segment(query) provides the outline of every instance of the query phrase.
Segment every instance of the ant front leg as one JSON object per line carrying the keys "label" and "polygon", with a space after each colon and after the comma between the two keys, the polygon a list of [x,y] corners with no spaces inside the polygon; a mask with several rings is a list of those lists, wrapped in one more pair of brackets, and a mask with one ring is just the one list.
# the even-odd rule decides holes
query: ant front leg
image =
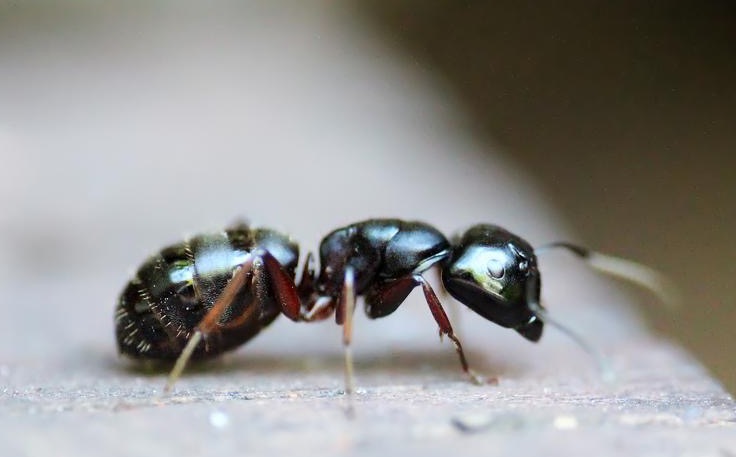
{"label": "ant front leg", "polygon": [[224,326],[219,322],[224,313],[233,304],[236,297],[244,287],[252,287],[255,302],[246,313],[235,317],[227,323],[228,327],[235,327],[250,319],[254,318],[253,313],[258,312],[271,291],[284,315],[295,321],[299,319],[300,303],[298,292],[293,280],[281,267],[277,260],[267,251],[259,250],[253,252],[237,269],[231,279],[216,300],[211,308],[197,326],[175,363],[173,368],[169,375],[164,392],[170,392],[199,344],[209,336],[218,332]]}
{"label": "ant front leg", "polygon": [[484,378],[475,373],[469,366],[460,341],[454,333],[448,317],[434,291],[427,281],[420,275],[415,275],[414,278],[421,283],[425,298],[432,314],[440,329],[440,335],[445,334],[453,343],[458,354],[462,368],[471,381],[475,384],[480,385],[488,383],[494,384],[498,381],[494,378]]}
{"label": "ant front leg", "polygon": [[384,317],[394,312],[416,286],[421,285],[427,303],[434,319],[439,327],[440,337],[445,335],[453,342],[461,364],[463,371],[473,383],[479,385],[489,383],[496,383],[495,377],[486,379],[478,375],[470,368],[459,338],[455,334],[449,319],[433,289],[423,276],[416,274],[398,279],[375,284],[366,295],[366,309],[370,318]]}

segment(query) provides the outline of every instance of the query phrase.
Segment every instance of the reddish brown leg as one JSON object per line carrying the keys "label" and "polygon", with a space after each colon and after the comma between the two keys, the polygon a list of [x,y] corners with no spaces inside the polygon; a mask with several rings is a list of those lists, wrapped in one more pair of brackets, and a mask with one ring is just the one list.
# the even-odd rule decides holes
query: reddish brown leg
{"label": "reddish brown leg", "polygon": [[[242,263],[215,302],[194,331],[175,364],[169,376],[164,392],[170,391],[176,381],[180,376],[199,343],[209,335],[220,329],[219,321],[226,310],[232,305],[233,301],[242,288],[248,285],[254,288],[254,297],[258,303],[268,292],[267,277],[271,282],[271,289],[275,295],[281,308],[282,313],[293,320],[297,320],[299,316],[300,303],[296,287],[292,279],[281,267],[277,260],[268,251],[255,251]],[[236,321],[248,318],[248,316],[239,316]],[[250,310],[258,310],[261,306],[255,305]]]}
{"label": "reddish brown leg", "polygon": [[462,368],[472,382],[479,384],[483,384],[487,382],[496,383],[495,379],[486,380],[473,372],[468,363],[461,344],[459,338],[455,335],[449,319],[435,293],[427,281],[419,273],[418,274],[376,284],[366,293],[366,307],[369,317],[376,318],[387,316],[396,310],[414,288],[421,284],[429,308],[440,330],[440,336],[446,335],[453,343],[458,354]]}
{"label": "reddish brown leg", "polygon": [[298,320],[300,303],[296,287],[293,280],[281,267],[277,260],[268,251],[256,251],[240,266],[206,315],[198,325],[196,329],[205,336],[218,329],[218,323],[222,315],[231,304],[236,296],[249,281],[255,288],[255,296],[257,300],[267,294],[266,273],[271,282],[271,287],[281,308],[282,313],[294,321]]}
{"label": "reddish brown leg", "polygon": [[426,301],[430,309],[432,315],[439,327],[440,336],[445,335],[452,341],[459,357],[462,368],[471,381],[476,384],[495,383],[495,378],[486,379],[478,375],[470,368],[466,358],[460,341],[454,333],[450,321],[434,291],[427,281],[420,275],[414,275],[414,279],[421,284]]}
{"label": "reddish brown leg", "polygon": [[260,255],[271,282],[271,287],[277,299],[283,314],[293,321],[298,321],[300,316],[300,299],[297,288],[293,280],[283,269],[276,259],[269,253],[269,252],[265,251]]}
{"label": "reddish brown leg", "polygon": [[406,276],[399,279],[375,283],[372,287],[369,288],[365,295],[366,312],[369,317],[373,319],[384,317],[392,313],[403,303],[414,288],[419,285],[414,276]]}
{"label": "reddish brown leg", "polygon": [[303,311],[300,316],[300,321],[310,322],[323,320],[331,316],[335,311],[337,306],[334,298],[326,296],[320,296],[314,298],[312,302],[308,307],[308,311]]}
{"label": "reddish brown leg", "polygon": [[238,294],[245,284],[251,282],[256,256],[249,256],[246,261],[242,263],[221,293],[211,308],[200,322],[195,330],[205,336],[217,329],[218,322],[225,311],[232,303],[237,294]]}

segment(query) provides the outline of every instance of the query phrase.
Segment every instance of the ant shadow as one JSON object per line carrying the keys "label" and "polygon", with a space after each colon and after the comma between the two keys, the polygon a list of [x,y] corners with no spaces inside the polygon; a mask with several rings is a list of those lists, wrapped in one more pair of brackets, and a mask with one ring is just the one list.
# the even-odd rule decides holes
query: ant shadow
{"label": "ant shadow", "polygon": [[[261,376],[308,375],[331,373],[341,377],[345,364],[343,353],[318,353],[305,356],[291,353],[270,352],[266,353],[241,353],[236,352],[224,354],[214,360],[193,360],[182,375],[183,379],[192,374],[216,376],[238,374],[244,375],[249,374]],[[423,349],[421,350],[392,350],[382,354],[359,354],[354,357],[355,370],[358,376],[383,375],[406,377],[442,377],[448,380],[460,380],[463,376],[459,361],[454,351],[443,352],[439,350]],[[104,363],[108,368],[121,374],[150,377],[158,377],[168,374],[174,363],[170,361],[147,361],[143,362],[120,358],[112,358],[108,356]],[[474,370],[489,376],[513,376],[523,370],[521,367],[491,358],[485,353],[472,350],[465,350]]]}

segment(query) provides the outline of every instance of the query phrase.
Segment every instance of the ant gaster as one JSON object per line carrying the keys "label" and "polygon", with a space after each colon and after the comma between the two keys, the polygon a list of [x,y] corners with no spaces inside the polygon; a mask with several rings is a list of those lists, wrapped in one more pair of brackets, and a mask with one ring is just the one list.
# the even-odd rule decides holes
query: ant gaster
{"label": "ant gaster", "polygon": [[586,260],[592,267],[640,283],[665,296],[669,290],[664,278],[656,272],[637,263],[596,253],[569,243],[554,243],[535,249],[523,239],[498,226],[485,224],[475,225],[451,243],[436,229],[426,223],[393,219],[371,219],[334,230],[322,239],[319,251],[319,269],[315,270],[311,252],[307,257],[300,280],[294,279],[299,257],[299,246],[290,238],[273,230],[238,224],[219,234],[200,235],[166,248],[147,260],[122,292],[116,311],[116,334],[120,352],[135,359],[177,360],[165,388],[170,391],[189,359],[211,358],[248,341],[281,314],[294,321],[319,321],[334,315],[338,325],[342,325],[345,354],[346,394],[353,391],[352,357],[350,350],[353,311],[357,296],[364,296],[366,314],[371,318],[385,317],[394,312],[414,288],[421,287],[426,302],[440,332],[453,342],[463,370],[474,383],[484,381],[470,369],[461,344],[435,292],[422,274],[431,267],[440,266],[443,286],[457,300],[488,320],[517,332],[530,341],[539,341],[546,322],[559,328],[595,357],[605,371],[604,359],[574,333],[551,318],[540,304],[541,281],[536,256],[543,249],[562,248]]}

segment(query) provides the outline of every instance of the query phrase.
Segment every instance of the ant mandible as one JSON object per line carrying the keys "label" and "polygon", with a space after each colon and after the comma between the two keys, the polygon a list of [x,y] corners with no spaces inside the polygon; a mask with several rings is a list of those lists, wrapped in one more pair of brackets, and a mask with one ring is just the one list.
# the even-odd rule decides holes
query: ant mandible
{"label": "ant mandible", "polygon": [[345,355],[345,393],[352,394],[354,387],[351,350],[352,318],[357,296],[364,296],[366,314],[373,319],[388,316],[396,310],[414,288],[420,287],[441,335],[447,336],[454,343],[462,369],[473,383],[484,381],[470,369],[461,344],[435,292],[422,274],[433,266],[440,266],[443,286],[457,300],[489,321],[514,330],[533,343],[539,340],[545,324],[553,325],[568,335],[597,360],[605,373],[605,361],[584,340],[552,318],[540,304],[541,281],[536,254],[551,248],[562,248],[585,260],[594,268],[638,283],[651,289],[667,300],[671,288],[659,273],[638,263],[597,253],[573,244],[558,241],[535,249],[523,239],[498,226],[485,224],[474,225],[452,243],[435,228],[425,223],[395,219],[370,219],[334,230],[322,239],[319,251],[319,270],[315,271],[312,253],[308,254],[299,282],[294,278],[300,255],[298,245],[289,237],[270,229],[256,228],[240,223],[220,233],[200,235],[165,248],[145,262],[121,294],[115,314],[117,343],[120,352],[135,359],[176,360],[165,389],[170,390],[190,359],[212,358],[248,341],[281,314],[294,321],[319,321],[334,315],[337,324],[342,326]]}

